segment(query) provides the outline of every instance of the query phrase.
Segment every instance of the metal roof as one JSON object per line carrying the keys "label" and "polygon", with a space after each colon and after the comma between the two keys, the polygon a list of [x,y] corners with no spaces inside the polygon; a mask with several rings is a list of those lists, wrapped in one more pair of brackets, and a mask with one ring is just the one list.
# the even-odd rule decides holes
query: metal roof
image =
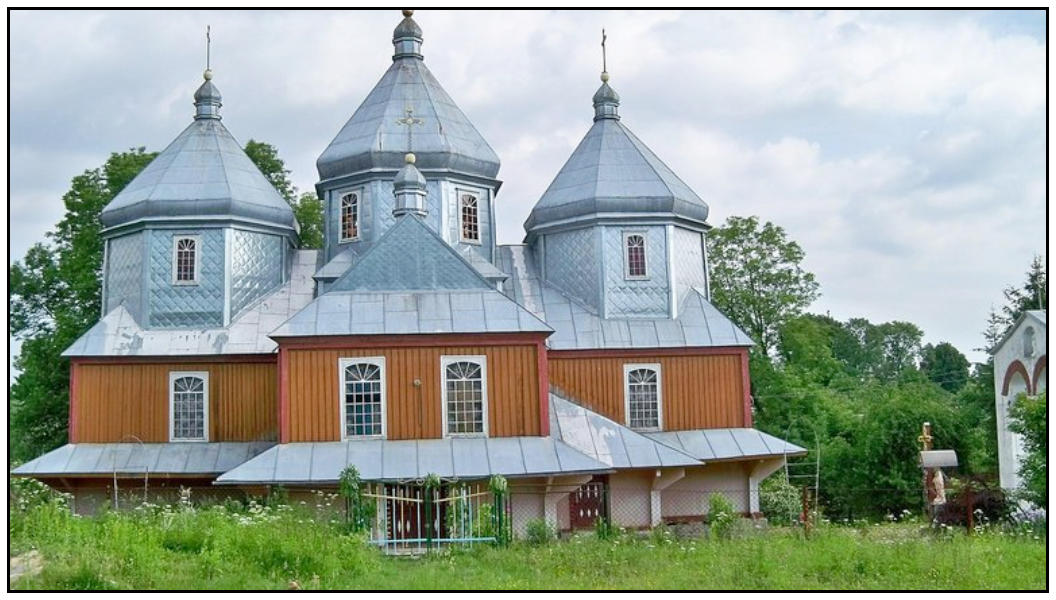
{"label": "metal roof", "polygon": [[562,223],[581,218],[604,216],[665,215],[682,218],[705,225],[708,214],[708,205],[666,165],[617,118],[598,118],[534,207],[524,225],[529,237],[538,229],[551,224]]}
{"label": "metal roof", "polygon": [[294,256],[290,279],[277,290],[251,305],[233,319],[228,328],[200,329],[143,329],[123,306],[119,306],[106,315],[67,349],[62,356],[164,356],[274,353],[278,345],[267,335],[311,302],[315,283],[312,277],[317,265],[318,250],[297,250]]}
{"label": "metal roof", "polygon": [[476,479],[498,474],[510,477],[611,471],[609,466],[584,455],[560,441],[550,437],[506,437],[502,438],[452,438],[409,440],[353,440],[341,442],[315,442],[282,444],[225,473],[216,480],[216,484],[286,484],[291,485],[336,484],[343,468],[355,465],[362,479],[373,481],[400,481],[422,479],[432,472],[443,478]]}
{"label": "metal roof", "polygon": [[541,280],[531,252],[524,246],[499,246],[499,267],[513,276],[504,289],[517,303],[531,311],[554,329],[554,333],[548,340],[549,348],[556,350],[623,348],[658,348],[681,347],[753,346],[753,342],[744,332],[706,300],[703,290],[694,288],[683,298],[676,319],[603,319],[596,313]]}
{"label": "metal roof", "polygon": [[614,421],[570,401],[552,391],[550,395],[550,420],[551,434],[575,449],[608,466],[616,468],[648,468],[690,466],[700,466],[699,460],[665,444],[657,442]]}
{"label": "metal roof", "polygon": [[400,169],[404,163],[404,156],[408,151],[407,126],[398,124],[397,120],[404,118],[409,107],[423,123],[413,130],[413,151],[421,170],[444,169],[491,178],[498,173],[501,160],[447,93],[418,56],[407,54],[398,57],[318,159],[317,168],[321,179],[325,180],[366,170],[379,168]]}
{"label": "metal roof", "polygon": [[234,468],[273,446],[274,442],[263,441],[259,442],[171,443],[88,443],[68,444],[45,454],[12,470],[13,475],[38,477],[111,474],[115,472],[121,474],[162,473],[188,475],[198,474],[211,476]]}
{"label": "metal roof", "polygon": [[703,461],[734,460],[761,457],[791,455],[796,456],[806,454],[807,449],[751,428],[718,428],[694,430],[653,432],[644,434],[656,441],[684,452]]}
{"label": "metal roof", "polygon": [[[203,117],[199,116],[104,208],[100,216],[104,227],[110,228],[145,220],[174,222],[226,219],[247,221],[254,224],[272,226],[292,233],[298,228],[292,209],[244,152],[241,146],[217,117]],[[202,89],[207,86],[216,91],[208,80]]]}
{"label": "metal roof", "polygon": [[958,460],[955,450],[930,450],[930,451],[920,451],[920,466],[923,468],[933,468],[954,467],[958,467]]}

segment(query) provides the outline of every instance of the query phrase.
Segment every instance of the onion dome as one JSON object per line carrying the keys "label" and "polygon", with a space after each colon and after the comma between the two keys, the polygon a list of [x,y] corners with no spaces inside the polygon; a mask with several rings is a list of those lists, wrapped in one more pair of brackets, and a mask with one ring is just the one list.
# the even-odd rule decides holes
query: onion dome
{"label": "onion dome", "polygon": [[294,233],[297,229],[296,220],[290,207],[247,155],[237,141],[220,121],[221,94],[212,81],[212,72],[206,69],[203,83],[194,94],[195,120],[102,210],[101,219],[105,228],[110,229],[149,222],[183,223],[192,222],[240,221],[248,224]]}
{"label": "onion dome", "polygon": [[393,42],[395,50],[392,64],[345,125],[317,160],[317,168],[322,181],[374,169],[400,170],[404,164],[404,155],[409,150],[406,143],[407,127],[397,123],[410,106],[423,123],[414,130],[414,153],[420,170],[448,170],[469,175],[492,178],[497,175],[500,164],[499,158],[425,65],[421,52],[422,31],[411,15],[414,11],[404,11],[404,18],[394,31]]}
{"label": "onion dome", "polygon": [[406,214],[415,214],[424,217],[427,213],[426,202],[426,179],[415,165],[416,155],[408,152],[405,156],[405,164],[394,178],[394,193],[395,199],[393,213],[396,217]]}

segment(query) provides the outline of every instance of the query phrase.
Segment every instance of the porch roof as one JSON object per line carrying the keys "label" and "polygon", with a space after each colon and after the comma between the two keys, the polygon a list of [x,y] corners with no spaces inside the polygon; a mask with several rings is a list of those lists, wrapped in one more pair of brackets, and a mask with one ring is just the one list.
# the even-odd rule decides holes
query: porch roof
{"label": "porch roof", "polygon": [[337,483],[342,470],[348,466],[356,466],[362,479],[370,481],[402,481],[423,479],[432,472],[442,478],[478,479],[497,474],[514,477],[523,476],[610,472],[611,467],[574,449],[560,440],[549,437],[524,437],[498,438],[454,438],[407,440],[391,440],[375,439],[334,442],[313,442],[281,444],[219,476],[215,484],[268,485],[332,485]]}
{"label": "porch roof", "polygon": [[644,434],[656,441],[681,451],[703,461],[735,460],[776,456],[801,456],[807,453],[806,449],[766,433],[750,428],[717,428],[694,430],[654,432]]}
{"label": "porch roof", "polygon": [[275,442],[263,442],[167,443],[87,443],[67,444],[19,466],[11,471],[11,475],[22,476],[45,477],[95,476],[112,474],[135,475],[150,473],[214,476],[241,464],[271,447]]}

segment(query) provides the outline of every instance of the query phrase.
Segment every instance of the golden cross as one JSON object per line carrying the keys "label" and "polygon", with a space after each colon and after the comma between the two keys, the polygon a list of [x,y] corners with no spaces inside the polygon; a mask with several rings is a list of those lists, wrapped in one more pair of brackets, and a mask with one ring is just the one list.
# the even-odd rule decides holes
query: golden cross
{"label": "golden cross", "polygon": [[923,447],[923,450],[931,450],[933,438],[931,434],[931,428],[930,423],[925,422],[922,427],[922,434],[917,439],[918,442],[922,443]]}
{"label": "golden cross", "polygon": [[407,130],[408,140],[407,144],[409,153],[412,152],[412,125],[421,125],[425,122],[423,120],[414,116],[413,107],[407,106],[405,110],[406,116],[401,119],[397,119],[396,123],[400,125],[407,125]]}

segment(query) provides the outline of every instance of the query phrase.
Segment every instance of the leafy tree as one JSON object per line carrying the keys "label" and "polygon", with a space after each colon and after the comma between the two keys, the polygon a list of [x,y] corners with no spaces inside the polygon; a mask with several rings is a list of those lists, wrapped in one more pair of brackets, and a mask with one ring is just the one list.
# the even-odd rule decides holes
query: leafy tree
{"label": "leafy tree", "polygon": [[730,217],[724,225],[713,230],[707,237],[711,271],[713,299],[717,307],[751,335],[764,354],[769,354],[778,343],[780,326],[803,311],[818,295],[818,285],[813,275],[800,267],[805,254],[797,243],[788,239],[783,229],[769,222],[760,227],[758,217]]}
{"label": "leafy tree", "polygon": [[301,245],[304,248],[321,248],[323,244],[323,207],[321,201],[314,192],[307,192],[299,195],[289,176],[291,172],[287,169],[276,148],[270,144],[250,139],[245,146],[244,151],[269,181],[290,205],[299,224]]}
{"label": "leafy tree", "polygon": [[1022,458],[1019,473],[1023,481],[1027,499],[1037,506],[1047,508],[1047,416],[1047,393],[1043,392],[1034,398],[1021,394],[1008,410],[1011,418],[1010,429],[1022,436],[1025,454]]}
{"label": "leafy tree", "polygon": [[946,341],[934,346],[929,344],[922,349],[920,369],[926,375],[928,379],[952,393],[956,393],[967,384],[969,376],[969,360],[951,344]]}
{"label": "leafy tree", "polygon": [[985,347],[981,349],[986,351],[988,355],[992,355],[996,345],[1026,310],[1037,309],[1044,309],[1047,305],[1047,274],[1043,258],[1037,254],[1032,260],[1031,264],[1026,274],[1026,280],[1021,288],[1011,284],[1002,291],[1006,303],[999,309],[992,309],[988,318],[986,330],[984,332]]}
{"label": "leafy tree", "polygon": [[101,308],[101,275],[102,249],[100,212],[156,155],[140,147],[125,152],[112,154],[102,167],[86,171],[72,180],[70,189],[63,197],[66,213],[44,243],[36,243],[22,260],[10,267],[11,334],[24,343],[13,366],[20,371],[10,389],[11,444],[12,458],[27,459],[65,443],[67,434],[69,362],[60,355],[63,351],[99,319]]}

